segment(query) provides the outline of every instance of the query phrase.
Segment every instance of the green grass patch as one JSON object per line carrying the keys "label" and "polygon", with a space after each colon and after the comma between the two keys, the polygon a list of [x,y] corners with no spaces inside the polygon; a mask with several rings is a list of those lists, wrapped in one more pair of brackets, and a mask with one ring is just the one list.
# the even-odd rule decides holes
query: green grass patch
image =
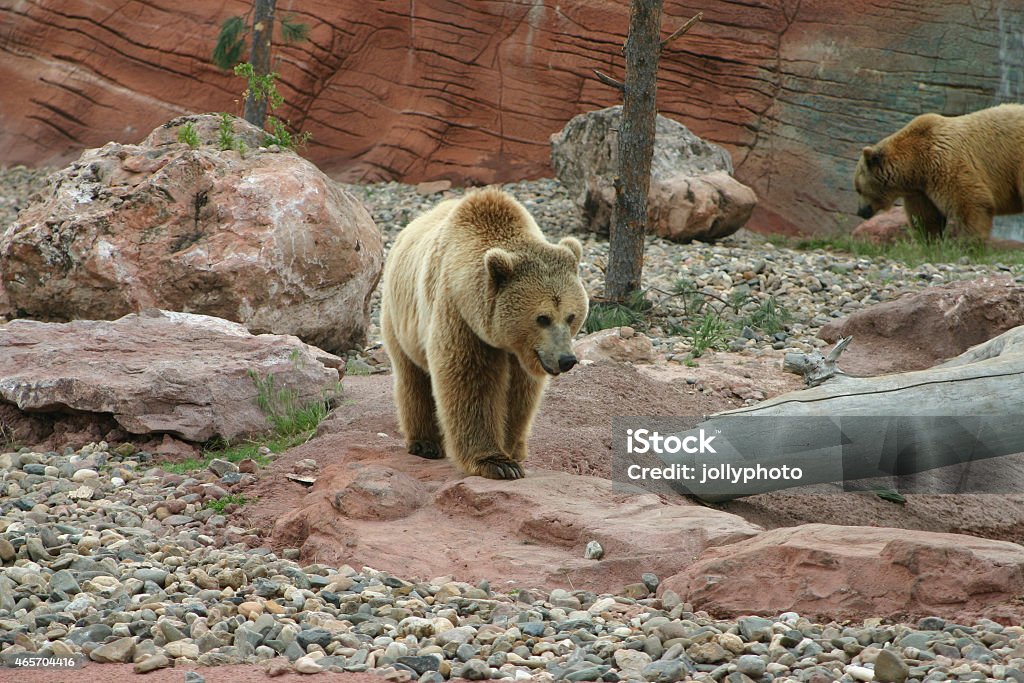
{"label": "green grass patch", "polygon": [[770,335],[785,330],[786,326],[792,322],[792,315],[780,304],[774,296],[770,296],[759,304],[758,308],[739,321],[741,326],[745,325],[750,327],[759,329],[763,332]]}
{"label": "green grass patch", "polygon": [[251,501],[244,496],[239,494],[232,494],[215,500],[211,500],[206,502],[203,507],[207,509],[215,510],[218,514],[222,514],[228,505],[232,504],[243,505]]}
{"label": "green grass patch", "polygon": [[729,324],[723,319],[721,315],[713,311],[706,311],[690,329],[689,334],[693,348],[692,353],[693,357],[700,357],[705,351],[726,348],[731,329]]}
{"label": "green grass patch", "polygon": [[278,386],[272,374],[263,379],[254,371],[250,370],[249,375],[257,389],[256,401],[272,426],[271,430],[260,438],[246,440],[238,443],[231,443],[216,438],[203,446],[201,458],[194,458],[174,463],[165,463],[160,466],[166,472],[182,474],[206,468],[213,459],[221,459],[236,463],[248,458],[265,467],[270,461],[261,451],[263,447],[274,453],[280,453],[306,442],[316,433],[317,428],[330,411],[331,404],[340,393],[340,384],[320,400],[303,403],[293,389]]}
{"label": "green grass patch", "polygon": [[877,244],[855,239],[849,235],[800,239],[773,237],[768,240],[775,245],[800,250],[813,250],[822,249],[848,253],[858,257],[871,258],[884,258],[905,263],[912,267],[927,263],[958,263],[988,265],[1024,266],[1024,250],[1002,249],[985,242],[959,240],[946,236],[931,239],[915,232],[890,244]]}
{"label": "green grass patch", "polygon": [[373,370],[364,363],[359,363],[357,358],[349,358],[346,362],[346,368],[345,372],[346,376],[367,376],[373,374]]}
{"label": "green grass patch", "polygon": [[273,375],[262,378],[254,371],[250,369],[249,374],[257,389],[257,403],[267,416],[275,434],[282,437],[310,436],[330,411],[329,398],[305,403],[300,402],[297,392],[293,389],[277,386]]}
{"label": "green grass patch", "polygon": [[588,315],[583,327],[584,333],[588,334],[605,329],[627,326],[635,327],[639,326],[646,327],[647,321],[646,314],[652,307],[651,303],[646,300],[644,291],[639,291],[634,293],[630,301],[624,304],[610,301],[602,301],[592,302]]}

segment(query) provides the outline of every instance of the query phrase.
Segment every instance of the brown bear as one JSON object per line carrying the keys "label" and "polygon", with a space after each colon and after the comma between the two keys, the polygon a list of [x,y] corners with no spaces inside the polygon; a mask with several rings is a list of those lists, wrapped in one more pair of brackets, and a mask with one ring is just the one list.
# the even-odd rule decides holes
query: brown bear
{"label": "brown bear", "polygon": [[527,210],[511,196],[496,188],[469,192],[464,198],[445,201],[410,223],[397,237],[384,266],[381,323],[385,346],[392,362],[397,411],[410,453],[427,458],[450,457],[464,472],[496,479],[521,479],[531,424],[549,377],[570,370],[577,362],[571,342],[588,314],[588,298],[578,272],[582,249],[578,240],[567,236],[556,245],[548,242]]}
{"label": "brown bear", "polygon": [[1005,104],[962,116],[947,117],[931,113],[916,117],[903,128],[874,145],[863,148],[855,173],[854,186],[861,200],[858,214],[865,219],[889,207],[902,196],[909,223],[919,225],[928,236],[938,236],[945,229],[954,237],[982,240],[989,237],[994,215],[1022,213],[1024,207],[1024,105]]}

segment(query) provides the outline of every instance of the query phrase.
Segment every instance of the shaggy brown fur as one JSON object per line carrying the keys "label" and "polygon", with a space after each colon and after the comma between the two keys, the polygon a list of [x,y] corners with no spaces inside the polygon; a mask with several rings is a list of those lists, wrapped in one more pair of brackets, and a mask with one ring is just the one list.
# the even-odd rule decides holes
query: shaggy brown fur
{"label": "shaggy brown fur", "polygon": [[954,236],[985,240],[991,232],[993,215],[1022,213],[1024,207],[1024,105],[1005,104],[962,116],[948,118],[934,113],[918,116],[903,128],[874,145],[864,148],[856,170],[854,184],[861,200],[859,215],[865,218],[890,207],[901,196],[911,225],[918,223],[928,235],[937,235],[946,230]]}
{"label": "shaggy brown fur", "polygon": [[409,224],[398,236],[385,264],[381,322],[384,342],[392,362],[399,419],[411,453],[427,458],[451,457],[464,472],[500,479],[522,478],[531,423],[549,376],[568,370],[576,363],[571,341],[588,314],[588,299],[577,270],[583,249],[576,238],[563,238],[557,245],[549,243],[525,208],[509,195],[491,188],[467,194],[462,200],[447,200]]}

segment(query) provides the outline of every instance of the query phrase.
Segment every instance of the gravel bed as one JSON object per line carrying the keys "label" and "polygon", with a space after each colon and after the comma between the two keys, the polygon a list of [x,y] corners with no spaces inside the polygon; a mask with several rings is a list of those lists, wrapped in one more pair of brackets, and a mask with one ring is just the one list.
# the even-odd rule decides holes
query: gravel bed
{"label": "gravel bed", "polygon": [[62,453],[22,451],[0,454],[0,662],[9,664],[27,657],[87,658],[94,661],[133,663],[139,672],[166,667],[241,663],[262,664],[270,672],[371,671],[394,681],[437,683],[450,678],[550,681],[768,681],[1024,681],[1024,628],[987,621],[968,625],[930,616],[914,624],[888,624],[873,618],[860,623],[815,623],[795,613],[723,620],[693,609],[670,590],[655,598],[658,577],[645,573],[619,595],[598,595],[582,590],[497,592],[486,583],[474,586],[445,577],[422,579],[396,576],[371,569],[295,563],[298,550],[268,551],[251,530],[235,526],[209,501],[221,501],[248,476],[232,463],[213,461],[208,469],[188,475],[169,474],[152,464],[149,454],[100,443]]}

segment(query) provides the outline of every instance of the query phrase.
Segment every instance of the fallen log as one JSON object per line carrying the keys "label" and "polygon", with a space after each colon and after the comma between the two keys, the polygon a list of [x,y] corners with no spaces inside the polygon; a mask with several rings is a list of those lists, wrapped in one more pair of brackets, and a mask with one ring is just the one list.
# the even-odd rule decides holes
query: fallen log
{"label": "fallen log", "polygon": [[[1024,456],[1003,458],[1024,453],[1024,325],[1011,330],[943,364],[925,370],[874,377],[851,377],[834,367],[839,353],[801,363],[789,358],[786,366],[803,371],[811,388],[791,392],[753,406],[716,414],[692,428],[675,434],[679,442],[701,447],[704,452],[658,454],[661,465],[672,467],[661,472],[660,479],[669,481],[672,489],[711,502],[799,486],[907,476],[938,469],[945,473],[937,485],[961,491],[969,479],[974,492],[1018,492],[1024,483]],[[616,476],[631,456],[617,450]],[[627,483],[644,486],[635,477]]]}

